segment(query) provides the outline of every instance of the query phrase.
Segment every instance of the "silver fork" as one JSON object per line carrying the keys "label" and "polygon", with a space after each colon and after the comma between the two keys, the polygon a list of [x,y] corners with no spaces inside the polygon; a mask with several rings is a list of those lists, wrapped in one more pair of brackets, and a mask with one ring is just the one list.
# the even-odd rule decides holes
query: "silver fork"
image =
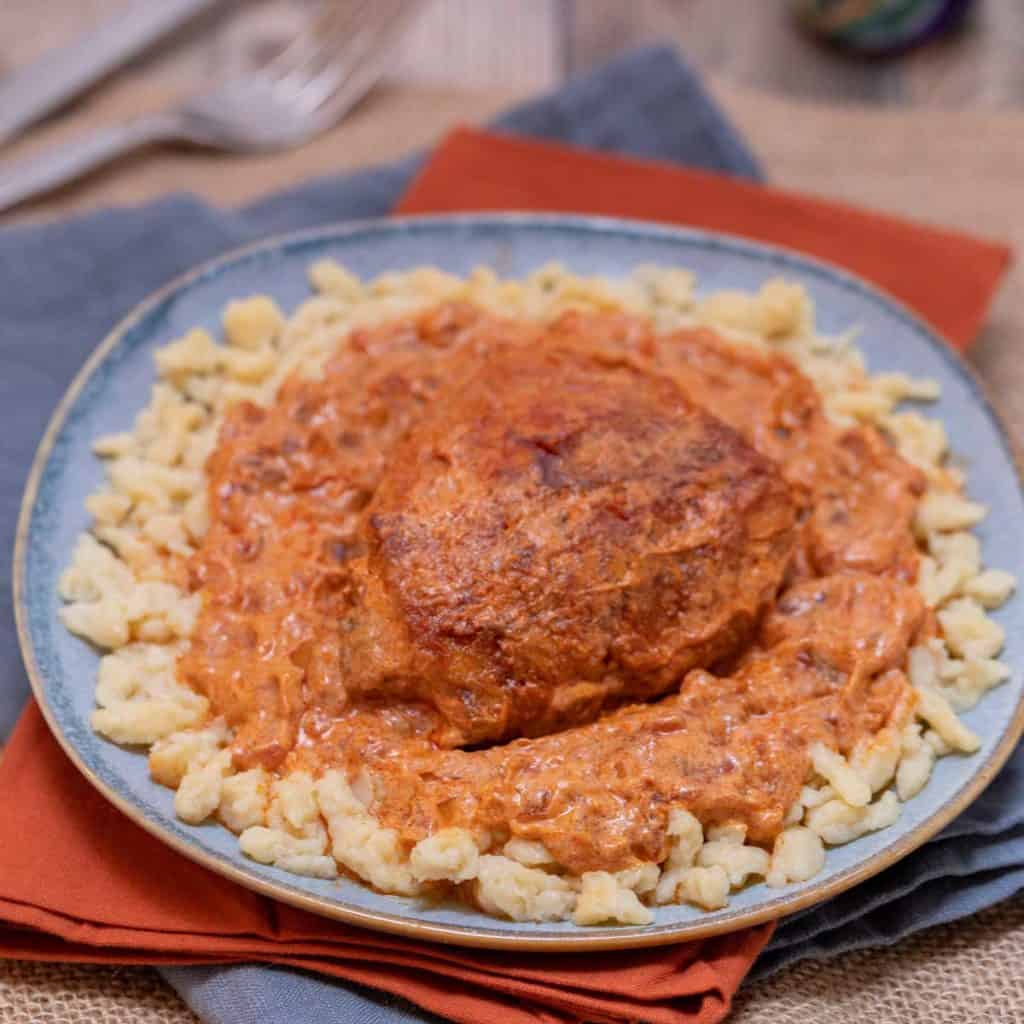
{"label": "silver fork", "polygon": [[67,183],[132,150],[163,142],[181,142],[238,153],[270,152],[298,146],[335,124],[364,96],[383,73],[389,51],[422,5],[420,0],[325,0],[323,9],[310,27],[265,65],[233,77],[170,110],[115,126],[24,160],[0,164],[0,212]]}

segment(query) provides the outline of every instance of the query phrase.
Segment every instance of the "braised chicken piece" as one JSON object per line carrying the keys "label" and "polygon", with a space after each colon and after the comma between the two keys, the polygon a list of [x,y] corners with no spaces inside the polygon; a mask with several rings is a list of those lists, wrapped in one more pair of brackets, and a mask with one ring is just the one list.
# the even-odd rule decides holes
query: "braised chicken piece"
{"label": "braised chicken piece", "polygon": [[207,466],[210,527],[188,570],[203,607],[178,671],[233,728],[234,767],[317,772],[336,765],[357,781],[374,815],[408,847],[445,826],[467,827],[499,845],[512,836],[540,842],[571,871],[616,870],[664,857],[668,808],[685,806],[703,822],[745,824],[749,841],[770,845],[806,778],[812,745],[819,741],[848,755],[861,738],[907,722],[915,696],[901,669],[909,647],[934,628],[912,583],[918,562],[911,522],[924,479],[871,427],[841,428],[829,421],[813,383],[782,355],[737,346],[700,328],[658,336],[643,317],[569,313],[550,325],[504,318],[453,302],[417,315],[344,334],[320,377],[292,376],[266,408],[240,402],[229,412]]}
{"label": "braised chicken piece", "polygon": [[469,349],[447,365],[449,383],[395,452],[363,519],[366,557],[352,565],[356,601],[343,627],[342,672],[350,697],[419,700],[436,708],[447,724],[441,742],[448,747],[540,734],[592,720],[609,704],[655,696],[674,686],[693,666],[708,666],[739,649],[781,584],[795,544],[794,505],[778,469],[730,428],[691,403],[671,381],[638,362],[577,340],[543,348],[506,343],[482,355]]}

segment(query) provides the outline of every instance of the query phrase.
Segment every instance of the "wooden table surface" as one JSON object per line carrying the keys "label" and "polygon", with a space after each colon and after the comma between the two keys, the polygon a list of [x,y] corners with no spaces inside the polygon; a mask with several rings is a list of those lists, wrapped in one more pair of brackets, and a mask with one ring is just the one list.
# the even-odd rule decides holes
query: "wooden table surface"
{"label": "wooden table surface", "polygon": [[[672,40],[701,68],[739,84],[763,88],[796,97],[892,106],[923,105],[947,108],[1024,109],[1024,5],[1018,0],[978,0],[966,29],[895,62],[869,63],[839,59],[795,31],[784,0],[429,0],[420,21],[403,46],[394,77],[410,83],[466,87],[541,88],[602,61],[624,47],[656,40]],[[208,17],[145,61],[145,77],[187,85],[232,61],[276,31],[287,32],[317,0],[223,0],[232,17]],[[40,18],[40,0],[4,0],[0,12],[0,73],[70,38],[134,0],[44,0],[46,17]]]}
{"label": "wooden table surface", "polygon": [[[1007,240],[1024,250],[1024,5],[1017,0],[988,0],[977,31],[898,65],[859,66],[833,61],[793,33],[777,5],[737,0],[639,0],[629,5],[607,0],[519,0],[437,0],[408,39],[397,72],[344,123],[298,152],[243,159],[169,149],[139,155],[5,218],[0,223],[50,217],[109,203],[137,202],[170,190],[189,189],[229,206],[308,177],[389,159],[436,138],[455,122],[484,120],[511,102],[559,82],[569,70],[585,68],[627,43],[654,37],[673,40],[710,74],[710,88],[760,158],[773,183]],[[1019,966],[1024,949],[1024,900],[1017,900],[957,926],[931,931],[893,949],[864,952],[827,965],[810,964],[743,991],[736,1020],[770,1022],[851,1020],[869,1012],[878,1023],[918,1018],[951,1024],[1024,1020],[1024,983]],[[232,19],[208,21],[134,66],[2,154],[14,156],[146,109],[155,109],[217,71],[246,59],[305,15],[302,3],[249,3]],[[58,968],[0,964],[0,1020],[186,1021],[193,1018],[154,974],[145,969]],[[1015,268],[994,305],[989,325],[971,357],[1018,438],[1024,438],[1024,274]],[[40,0],[4,0],[0,10],[0,70],[14,67],[121,6],[120,0],[47,0],[47,18],[39,18]]]}

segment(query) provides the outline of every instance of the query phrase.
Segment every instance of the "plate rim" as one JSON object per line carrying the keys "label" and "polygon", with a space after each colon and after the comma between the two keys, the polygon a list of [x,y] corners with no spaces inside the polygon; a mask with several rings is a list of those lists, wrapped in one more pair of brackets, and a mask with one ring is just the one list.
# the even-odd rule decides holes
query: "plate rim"
{"label": "plate rim", "polygon": [[837,265],[784,246],[765,243],[736,234],[626,218],[509,210],[498,212],[426,214],[354,219],[291,232],[279,233],[224,252],[181,273],[145,297],[114,325],[79,368],[51,415],[32,460],[19,508],[12,566],[13,601],[19,646],[33,695],[49,729],[77,770],[111,803],[137,825],[185,857],[243,887],[317,915],[390,934],[472,948],[578,952],[648,947],[705,938],[774,920],[829,899],[879,873],[921,846],[970,805],[1002,768],[1024,733],[1024,691],[990,754],[945,802],[929,816],[889,845],[828,880],[792,896],[778,895],[753,908],[739,910],[703,924],[700,920],[664,925],[537,936],[476,926],[450,925],[351,906],[268,879],[169,832],[97,775],[64,732],[46,697],[46,682],[37,662],[28,622],[26,574],[29,529],[42,476],[70,410],[89,379],[132,328],[161,302],[197,281],[251,255],[320,239],[341,239],[367,232],[394,231],[421,226],[491,226],[513,231],[518,227],[550,227],[715,244],[726,249],[792,262],[839,282],[906,322],[965,380],[993,423],[1014,466],[1018,488],[1024,493],[1024,454],[975,369],[916,312],[878,286]]}

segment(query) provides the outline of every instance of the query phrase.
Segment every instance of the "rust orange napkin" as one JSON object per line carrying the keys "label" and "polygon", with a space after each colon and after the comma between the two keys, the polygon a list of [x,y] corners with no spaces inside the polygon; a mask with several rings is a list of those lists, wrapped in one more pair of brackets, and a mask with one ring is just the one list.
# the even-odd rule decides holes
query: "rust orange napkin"
{"label": "rust orange napkin", "polygon": [[[122,963],[199,964],[257,960],[306,968],[392,992],[450,1019],[471,1024],[568,1024],[577,1020],[663,1024],[706,1024],[723,1019],[737,986],[771,935],[771,925],[671,947],[603,954],[514,954],[443,947],[363,931],[291,909],[237,887],[182,858],[120,815],[81,778],[50,736],[36,706],[28,705],[0,765],[0,956]],[[443,142],[400,204],[400,212],[524,209],[600,213],[699,226],[781,243],[839,263],[873,280],[916,309],[960,348],[971,342],[1010,254],[1004,246],[796,195],[661,164],[621,159],[462,129]]]}
{"label": "rust orange napkin", "polygon": [[181,857],[122,816],[80,776],[52,738],[34,702],[28,705],[0,762],[0,919],[0,956],[84,962],[187,964],[259,960],[309,969],[392,992],[452,1020],[469,1024],[566,1024],[577,1020],[661,1024],[710,1024],[723,1018],[733,992],[770,936],[771,925],[699,942],[645,950],[581,954],[521,954],[463,949],[413,941],[362,930],[296,910],[240,888]]}
{"label": "rust orange napkin", "polygon": [[842,266],[880,286],[924,317],[958,348],[966,349],[980,329],[992,296],[1011,259],[1009,247],[958,233],[770,187],[657,162],[628,159],[514,137],[461,128],[446,138],[394,211],[400,213],[518,210],[587,213],[657,221],[730,233],[785,246]]}

